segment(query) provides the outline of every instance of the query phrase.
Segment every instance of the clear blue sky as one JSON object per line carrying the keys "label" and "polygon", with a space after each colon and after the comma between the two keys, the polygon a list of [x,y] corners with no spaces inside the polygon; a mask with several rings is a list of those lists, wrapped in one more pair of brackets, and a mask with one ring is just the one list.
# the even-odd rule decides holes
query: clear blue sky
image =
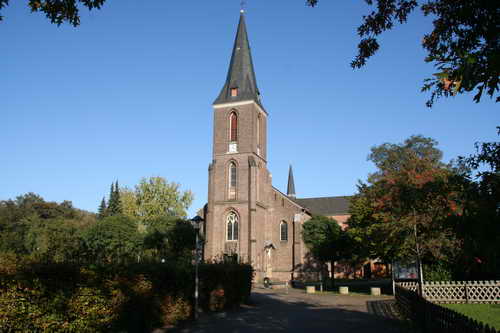
{"label": "clear blue sky", "polygon": [[[101,11],[82,10],[81,27],[51,25],[42,14],[30,14],[26,0],[17,0],[1,11],[6,20],[0,26],[0,201],[31,191],[51,201],[71,200],[76,207],[94,211],[114,180],[131,187],[142,177],[161,176],[195,192],[195,200],[189,211],[191,215],[205,203],[207,195],[207,168],[211,159],[212,125],[212,103],[224,83],[239,15],[239,0],[196,1],[108,0]],[[371,147],[385,142],[398,143],[416,133],[431,137],[439,141],[445,160],[472,153],[475,141],[497,141],[496,126],[500,124],[499,106],[487,97],[479,104],[473,103],[470,95],[439,101],[431,111],[424,106],[428,95],[419,92],[423,79],[436,71],[423,61],[425,54],[419,43],[431,26],[429,18],[413,15],[409,23],[383,35],[381,51],[362,70],[352,70],[349,65],[356,52],[356,28],[370,8],[362,1],[321,1],[316,9],[304,6],[305,0],[285,1],[250,0],[247,6],[247,24],[258,84],[269,116],[268,133],[268,166],[277,189],[285,190],[289,162],[293,164],[298,197],[352,195],[358,179],[363,179],[375,169],[366,159]]]}

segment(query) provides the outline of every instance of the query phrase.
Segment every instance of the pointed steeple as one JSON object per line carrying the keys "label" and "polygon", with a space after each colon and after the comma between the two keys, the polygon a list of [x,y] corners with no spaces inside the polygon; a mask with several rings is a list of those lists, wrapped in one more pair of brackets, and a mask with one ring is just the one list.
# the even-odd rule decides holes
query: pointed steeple
{"label": "pointed steeple", "polygon": [[288,181],[287,192],[287,196],[295,198],[296,197],[294,180],[292,168],[292,167],[290,164],[289,171]]}
{"label": "pointed steeple", "polygon": [[260,104],[260,94],[257,87],[247,32],[245,21],[244,10],[241,11],[237,34],[235,40],[226,81],[221,91],[214,104],[219,104],[233,102],[252,100]]}

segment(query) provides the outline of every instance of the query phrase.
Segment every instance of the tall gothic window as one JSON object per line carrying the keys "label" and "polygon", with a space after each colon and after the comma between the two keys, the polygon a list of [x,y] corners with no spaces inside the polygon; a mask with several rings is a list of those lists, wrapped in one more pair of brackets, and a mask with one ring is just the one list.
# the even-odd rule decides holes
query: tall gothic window
{"label": "tall gothic window", "polygon": [[228,199],[230,200],[234,200],[236,199],[237,179],[237,167],[235,162],[231,162],[229,165],[228,180]]}
{"label": "tall gothic window", "polygon": [[282,221],[280,225],[280,240],[283,241],[288,241],[288,226],[287,222],[283,221]]}
{"label": "tall gothic window", "polygon": [[227,240],[229,241],[233,241],[238,240],[238,217],[236,213],[234,212],[230,212],[227,216],[226,222],[227,224]]}
{"label": "tall gothic window", "polygon": [[238,118],[236,112],[232,111],[229,118],[229,125],[230,129],[229,134],[229,141],[231,142],[235,142],[237,141],[238,127]]}

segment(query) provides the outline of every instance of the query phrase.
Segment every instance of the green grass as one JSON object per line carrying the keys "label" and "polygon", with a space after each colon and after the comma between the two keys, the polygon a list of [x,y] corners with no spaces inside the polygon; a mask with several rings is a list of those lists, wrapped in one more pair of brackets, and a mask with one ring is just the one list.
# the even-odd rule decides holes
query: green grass
{"label": "green grass", "polygon": [[445,304],[441,306],[454,310],[476,320],[500,330],[500,304]]}

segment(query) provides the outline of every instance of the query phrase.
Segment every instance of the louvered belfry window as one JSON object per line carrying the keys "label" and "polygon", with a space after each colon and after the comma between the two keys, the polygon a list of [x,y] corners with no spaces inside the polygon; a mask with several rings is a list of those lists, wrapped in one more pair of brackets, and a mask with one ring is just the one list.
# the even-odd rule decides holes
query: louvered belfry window
{"label": "louvered belfry window", "polygon": [[237,141],[238,125],[238,118],[236,113],[234,112],[232,112],[230,116],[230,142],[235,142]]}

